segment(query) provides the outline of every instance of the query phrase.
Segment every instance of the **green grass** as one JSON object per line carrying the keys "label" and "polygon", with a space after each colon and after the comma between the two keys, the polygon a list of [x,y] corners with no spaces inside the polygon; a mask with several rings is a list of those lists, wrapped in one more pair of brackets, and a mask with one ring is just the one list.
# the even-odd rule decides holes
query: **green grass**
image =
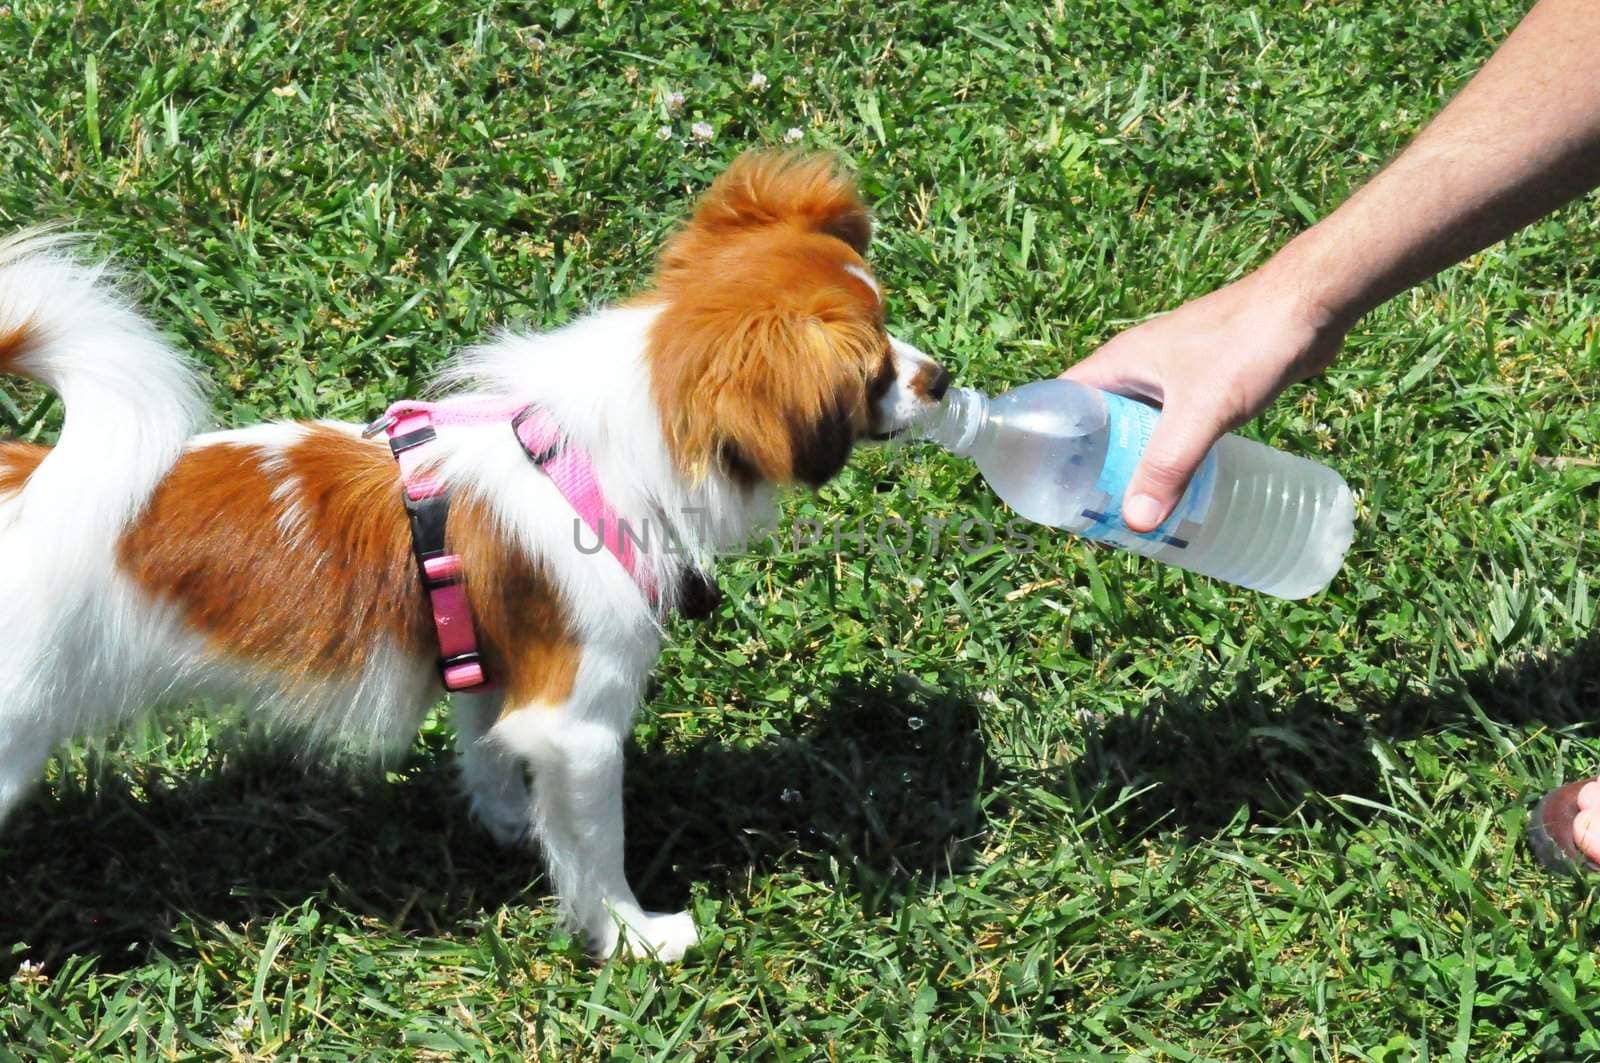
{"label": "green grass", "polygon": [[[675,629],[629,765],[630,868],[648,904],[691,904],[709,938],[683,966],[593,965],[562,936],[534,861],[496,850],[464,816],[441,723],[390,777],[267,754],[226,720],[179,711],[53,761],[47,785],[0,842],[0,1059],[836,1059],[1569,1059],[1600,1055],[1596,891],[1537,873],[1520,835],[1531,795],[1600,761],[1595,573],[1600,573],[1597,215],[1591,198],[1395,301],[1364,321],[1328,378],[1288,394],[1248,433],[1334,464],[1362,494],[1360,531],[1344,574],[1315,602],[1279,603],[1064,538],[1030,557],[758,551],[725,566],[728,601],[714,626]],[[125,262],[163,326],[205,360],[223,424],[277,416],[365,417],[406,392],[452,348],[499,325],[550,326],[634,289],[684,204],[737,152],[801,129],[805,147],[837,149],[857,168],[880,221],[874,260],[898,330],[991,390],[1055,372],[1123,327],[1238,275],[1347,194],[1461,84],[1520,13],[1512,0],[1268,5],[1215,3],[611,3],[566,7],[427,0],[170,4],[12,2],[0,8],[0,223],[67,219]],[[929,453],[868,453],[793,516],[913,520],[1000,512],[970,467]],[[60,412],[28,391],[5,397],[14,431],[49,438]]]}

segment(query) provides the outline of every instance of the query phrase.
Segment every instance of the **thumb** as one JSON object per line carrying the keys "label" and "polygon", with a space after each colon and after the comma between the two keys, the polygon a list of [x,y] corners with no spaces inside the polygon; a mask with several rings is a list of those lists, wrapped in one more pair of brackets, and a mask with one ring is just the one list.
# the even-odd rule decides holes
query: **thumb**
{"label": "thumb", "polygon": [[1163,408],[1139,463],[1129,483],[1123,505],[1123,522],[1134,532],[1147,532],[1157,527],[1169,516],[1212,446],[1226,430],[1180,402],[1173,401]]}

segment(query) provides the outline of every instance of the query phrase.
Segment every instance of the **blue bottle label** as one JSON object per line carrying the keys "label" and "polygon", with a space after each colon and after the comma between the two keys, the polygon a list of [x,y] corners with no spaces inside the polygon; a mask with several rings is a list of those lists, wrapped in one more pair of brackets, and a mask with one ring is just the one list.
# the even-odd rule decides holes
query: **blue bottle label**
{"label": "blue bottle label", "polygon": [[1083,514],[1091,525],[1079,534],[1146,554],[1162,548],[1188,548],[1211,506],[1216,470],[1216,450],[1209,453],[1173,512],[1163,524],[1149,533],[1136,533],[1125,526],[1121,516],[1123,500],[1133,474],[1157,422],[1159,410],[1116,394],[1103,393],[1108,415],[1108,446],[1103,466]]}

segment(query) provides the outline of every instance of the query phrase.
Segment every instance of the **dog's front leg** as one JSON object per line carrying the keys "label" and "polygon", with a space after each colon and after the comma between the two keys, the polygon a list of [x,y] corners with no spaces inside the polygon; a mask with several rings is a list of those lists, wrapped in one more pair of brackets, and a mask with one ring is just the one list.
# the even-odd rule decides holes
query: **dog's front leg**
{"label": "dog's front leg", "polygon": [[527,780],[527,759],[508,750],[489,737],[490,730],[501,716],[503,700],[498,693],[455,693],[451,699],[452,717],[456,728],[462,787],[468,797],[472,816],[504,847],[525,846],[532,841],[531,796]]}
{"label": "dog's front leg", "polygon": [[538,705],[507,711],[489,733],[493,744],[528,761],[533,767],[531,818],[534,834],[543,850],[565,917],[581,931],[598,954],[609,955],[621,949],[635,956],[652,956],[665,961],[677,961],[698,937],[688,912],[665,914],[643,912],[625,878],[622,792],[624,724],[621,720],[583,718],[574,704],[557,708]]}
{"label": "dog's front leg", "polygon": [[31,714],[0,712],[0,829],[10,814],[43,776],[45,764],[52,749],[53,734]]}

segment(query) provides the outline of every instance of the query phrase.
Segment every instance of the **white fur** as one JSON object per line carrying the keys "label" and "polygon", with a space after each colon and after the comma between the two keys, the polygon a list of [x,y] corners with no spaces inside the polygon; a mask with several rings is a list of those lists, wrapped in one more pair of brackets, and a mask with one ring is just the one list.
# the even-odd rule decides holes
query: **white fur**
{"label": "white fur", "polygon": [[863,281],[871,290],[879,303],[883,302],[881,289],[876,280],[869,271],[852,263],[847,263],[844,267],[845,271]]}
{"label": "white fur", "polygon": [[22,490],[0,499],[0,596],[11,618],[0,668],[0,820],[36,778],[51,749],[65,738],[126,715],[138,694],[121,678],[138,655],[131,647],[146,636],[140,613],[116,588],[111,542],[140,508],[193,429],[203,405],[196,379],[110,283],[103,269],[85,267],[68,254],[63,241],[35,231],[0,240],[0,334],[25,326],[33,339],[16,368],[55,391],[67,407],[60,440]]}
{"label": "white fur", "polygon": [[[41,563],[1,567],[3,600],[18,604],[20,650],[0,656],[0,822],[56,746],[74,735],[101,730],[151,702],[199,696],[228,698],[291,723],[314,739],[335,739],[378,750],[403,748],[440,692],[431,662],[379,646],[365,672],[314,686],[286,682],[254,661],[227,659],[186,625],[174,607],[150,599],[115,569],[114,543],[184,447],[253,447],[266,470],[281,470],[284,450],[306,435],[302,425],[271,424],[189,438],[200,402],[192,373],[118,297],[96,284],[97,272],[74,264],[48,245],[26,240],[0,244],[0,331],[23,319],[48,326],[49,341],[28,358],[26,369],[62,394],[69,410],[60,443],[19,495],[0,499],[0,557],[38,557]],[[677,959],[696,939],[688,915],[643,911],[623,876],[622,750],[660,644],[661,616],[610,553],[593,550],[594,539],[546,477],[529,462],[506,424],[438,428],[440,471],[445,481],[487,500],[503,532],[547,570],[583,647],[574,688],[561,704],[504,705],[496,694],[458,695],[454,708],[461,744],[463,778],[477,816],[502,843],[539,842],[566,916],[600,950]],[[443,377],[463,402],[499,397],[541,404],[590,455],[609,502],[650,544],[639,556],[668,606],[685,570],[709,571],[715,553],[742,542],[774,514],[772,488],[739,486],[715,470],[695,482],[679,474],[665,444],[644,356],[654,308],[606,309],[546,335],[506,335],[462,355]],[[897,379],[877,413],[898,429],[927,410],[908,385],[927,357],[895,340]],[[305,523],[290,490],[275,494],[277,534],[294,540]],[[329,560],[307,549],[308,580]]]}
{"label": "white fur", "polygon": [[891,335],[889,339],[896,370],[894,382],[879,400],[876,412],[880,422],[890,427],[890,433],[913,425],[929,411],[929,397],[918,392],[912,385],[923,369],[937,368],[937,363],[913,345]]}

